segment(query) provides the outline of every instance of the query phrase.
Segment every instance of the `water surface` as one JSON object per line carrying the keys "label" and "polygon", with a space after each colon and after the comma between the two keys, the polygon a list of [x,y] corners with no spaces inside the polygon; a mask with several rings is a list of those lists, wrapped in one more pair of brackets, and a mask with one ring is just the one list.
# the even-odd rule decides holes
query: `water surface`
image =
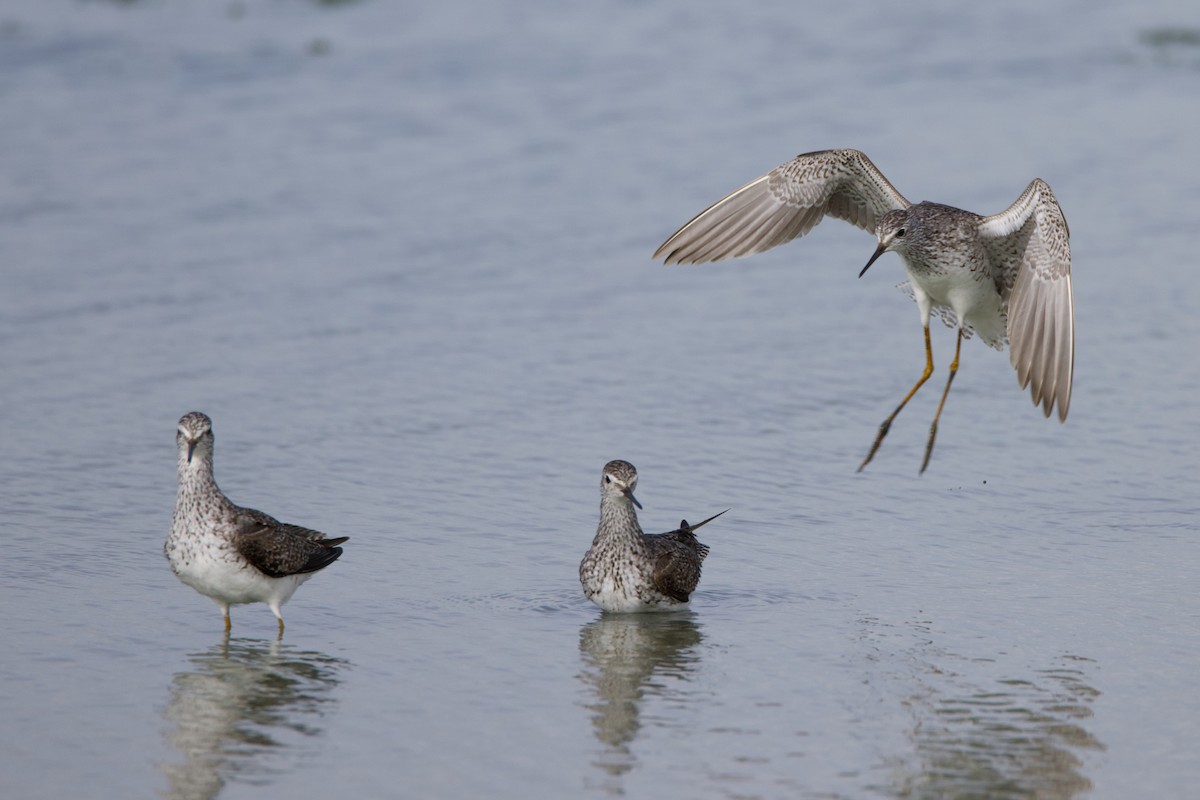
{"label": "water surface", "polygon": [[[0,3],[0,511],[10,543],[0,568],[4,645],[0,666],[0,794],[6,797],[378,797],[1182,797],[1200,781],[1193,736],[1200,711],[1195,399],[1200,392],[1194,133],[1200,125],[1200,16],[1185,4],[1012,3],[948,10],[938,3],[804,9],[782,2],[723,8],[684,3],[97,2]],[[706,204],[801,151],[859,146],[906,195],[991,213],[1006,207],[1035,175],[1051,183],[1071,224],[1078,334],[1075,391],[1067,424],[1045,419],[1017,386],[1006,356],[968,342],[927,474],[916,471],[954,338],[934,330],[935,378],[904,412],[869,470],[854,473],[877,427],[923,367],[920,326],[894,257],[855,278],[874,247],[868,235],[832,220],[802,242],[740,263],[668,269],[649,261],[655,246]],[[161,555],[175,493],[173,426],[193,408],[214,417],[217,479],[233,500],[350,540],[343,559],[305,585],[287,606],[283,640],[264,606],[235,608],[228,640],[215,605],[174,580]],[[702,531],[713,551],[691,611],[652,618],[604,617],[580,595],[575,569],[595,530],[601,465],[615,457],[637,464],[647,530],[733,509]]]}

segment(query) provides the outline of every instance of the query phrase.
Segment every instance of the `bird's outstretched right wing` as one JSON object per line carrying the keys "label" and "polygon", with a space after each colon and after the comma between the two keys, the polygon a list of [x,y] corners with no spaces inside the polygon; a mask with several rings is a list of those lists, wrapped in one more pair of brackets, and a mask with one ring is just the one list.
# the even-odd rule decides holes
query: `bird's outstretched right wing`
{"label": "bird's outstretched right wing", "polygon": [[713,204],[669,237],[654,253],[654,259],[664,258],[666,264],[696,264],[744,256],[765,251],[807,234],[827,215],[845,220],[873,234],[878,218],[888,211],[907,207],[911,204],[897,191],[865,154],[852,148],[802,154]]}

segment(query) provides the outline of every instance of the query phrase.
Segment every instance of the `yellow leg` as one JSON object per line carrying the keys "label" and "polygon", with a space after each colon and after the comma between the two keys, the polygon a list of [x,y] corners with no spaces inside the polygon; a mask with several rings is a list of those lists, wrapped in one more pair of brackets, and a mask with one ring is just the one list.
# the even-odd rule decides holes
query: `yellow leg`
{"label": "yellow leg", "polygon": [[224,615],[224,629],[226,633],[230,632],[231,628],[231,619],[228,611],[225,611]]}
{"label": "yellow leg", "polygon": [[959,358],[963,336],[960,328],[958,332],[955,356],[949,368],[949,374],[947,382],[931,427],[923,462],[919,473],[923,474],[929,462],[934,444],[939,419],[946,401],[951,384],[958,370]]}
{"label": "yellow leg", "polygon": [[277,617],[278,623],[279,635],[282,635],[284,631],[284,622],[282,617]]}
{"label": "yellow leg", "polygon": [[924,338],[926,358],[926,364],[923,374],[899,405],[882,423],[872,446],[867,456],[858,468],[859,473],[870,463],[888,432],[894,419],[932,374],[933,370],[933,363],[929,325],[924,325]]}

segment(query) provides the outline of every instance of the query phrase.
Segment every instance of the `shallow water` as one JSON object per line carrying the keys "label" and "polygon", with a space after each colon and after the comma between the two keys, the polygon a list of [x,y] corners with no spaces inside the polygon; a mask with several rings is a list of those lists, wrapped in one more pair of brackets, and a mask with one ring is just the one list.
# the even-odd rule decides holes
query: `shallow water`
{"label": "shallow water", "polygon": [[[382,2],[18,2],[0,0],[0,430],[0,511],[10,543],[0,566],[0,796],[489,796],[902,797],[1184,797],[1200,779],[1193,743],[1200,706],[1195,397],[1199,392],[1193,133],[1200,125],[1200,16],[1187,5],[1004,4],[950,12],[934,3],[799,10],[789,2],[713,9],[681,2],[391,4]],[[831,221],[802,242],[740,263],[666,269],[648,259],[657,244],[709,202],[799,152],[838,145],[863,148],[905,195],[991,213],[1006,207],[1036,174],[1052,184],[1071,224],[1079,341],[1070,421],[1047,421],[1018,388],[1005,356],[968,342],[928,473],[916,474],[939,386],[918,394],[867,471],[854,473],[879,423],[922,369],[920,326],[892,256],[855,279],[874,245],[862,232]],[[343,559],[304,585],[286,608],[282,641],[265,606],[237,607],[227,641],[215,605],[175,581],[160,553],[174,503],[174,424],[193,408],[215,418],[217,481],[235,501],[350,539]],[[604,617],[580,595],[575,570],[596,526],[600,467],[613,457],[638,465],[644,526],[658,531],[732,507],[702,532],[713,551],[691,611],[644,618]],[[936,387],[953,344],[949,330],[935,330]]]}

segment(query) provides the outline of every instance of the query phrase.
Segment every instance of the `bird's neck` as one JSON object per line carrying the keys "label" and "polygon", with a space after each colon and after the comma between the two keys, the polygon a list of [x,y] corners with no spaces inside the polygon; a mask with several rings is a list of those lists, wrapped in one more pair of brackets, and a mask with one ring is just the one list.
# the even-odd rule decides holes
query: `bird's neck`
{"label": "bird's neck", "polygon": [[180,453],[178,466],[179,482],[179,498],[198,495],[212,495],[221,496],[213,475],[213,466],[211,454],[195,453],[189,463],[185,453]]}
{"label": "bird's neck", "polygon": [[625,498],[614,498],[601,501],[600,522],[597,535],[597,539],[603,538],[611,541],[626,542],[632,544],[640,541],[640,537],[644,535],[639,523],[632,503]]}

